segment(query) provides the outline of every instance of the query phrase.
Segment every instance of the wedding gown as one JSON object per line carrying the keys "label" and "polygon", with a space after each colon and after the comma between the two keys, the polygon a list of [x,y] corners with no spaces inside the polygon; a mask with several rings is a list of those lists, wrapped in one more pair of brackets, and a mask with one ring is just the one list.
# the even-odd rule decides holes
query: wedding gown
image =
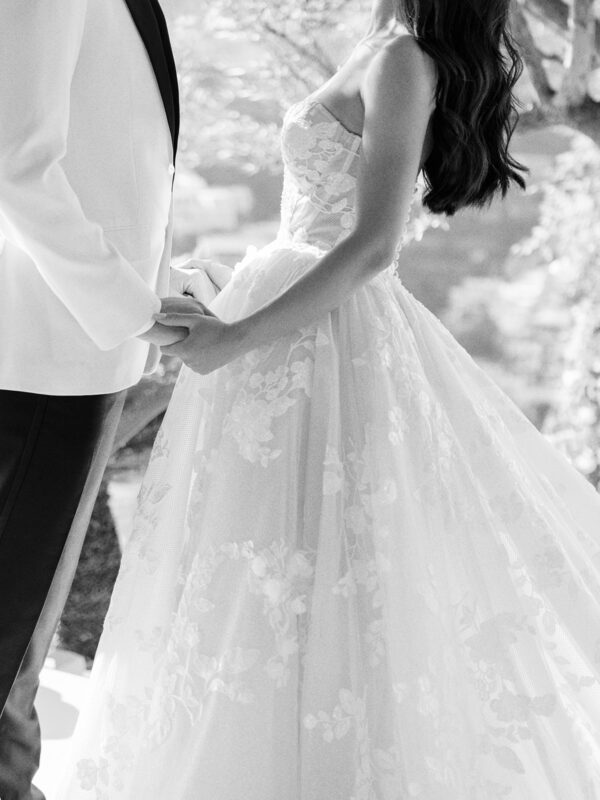
{"label": "wedding gown", "polygon": [[[361,288],[335,312],[204,377],[183,368],[141,489],[134,533],[128,544],[91,679],[90,699],[77,728],[68,774],[57,800],[590,800],[600,796],[600,496],[533,427],[442,326],[402,285],[391,266]],[[361,142],[319,103],[309,99],[289,109],[282,134],[285,174],[281,229],[276,241],[245,258],[211,308],[226,321],[245,316],[284,290],[352,229]]]}

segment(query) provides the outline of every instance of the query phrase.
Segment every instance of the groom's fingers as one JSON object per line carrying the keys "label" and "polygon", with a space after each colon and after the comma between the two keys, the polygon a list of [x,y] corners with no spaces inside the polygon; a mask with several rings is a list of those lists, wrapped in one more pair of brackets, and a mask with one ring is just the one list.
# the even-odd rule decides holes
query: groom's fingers
{"label": "groom's fingers", "polygon": [[221,289],[228,283],[232,276],[233,272],[233,268],[229,267],[218,262],[211,262],[204,268],[213,284]]}
{"label": "groom's fingers", "polygon": [[183,264],[179,266],[179,269],[198,270],[208,277],[208,278],[215,287],[217,292],[221,290],[229,281],[233,273],[233,268],[211,259],[191,258]]}
{"label": "groom's fingers", "polygon": [[188,284],[186,291],[190,294],[197,300],[201,302],[209,302],[219,293],[219,287],[214,284],[210,277],[204,269],[198,269],[191,271]]}

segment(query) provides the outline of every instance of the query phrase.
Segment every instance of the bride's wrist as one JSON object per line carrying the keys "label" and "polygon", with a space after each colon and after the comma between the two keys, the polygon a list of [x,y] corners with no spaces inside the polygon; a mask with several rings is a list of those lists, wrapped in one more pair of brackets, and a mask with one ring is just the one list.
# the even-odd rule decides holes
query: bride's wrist
{"label": "bride's wrist", "polygon": [[227,337],[233,350],[237,356],[243,355],[254,347],[252,335],[252,325],[250,319],[241,319],[228,324],[227,329]]}

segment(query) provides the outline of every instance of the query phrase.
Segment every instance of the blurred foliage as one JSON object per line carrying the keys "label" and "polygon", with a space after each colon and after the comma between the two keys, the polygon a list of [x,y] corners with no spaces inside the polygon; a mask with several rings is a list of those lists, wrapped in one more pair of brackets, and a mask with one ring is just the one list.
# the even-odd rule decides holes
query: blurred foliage
{"label": "blurred foliage", "polygon": [[456,289],[446,323],[473,355],[502,361],[513,373],[526,376],[530,393],[519,396],[521,406],[584,475],[600,488],[600,269],[600,150],[588,137],[574,133],[571,149],[557,157],[551,177],[531,189],[541,196],[539,220],[527,237],[512,247],[502,276],[470,279]]}
{"label": "blurred foliage", "polygon": [[532,92],[527,103],[526,121],[531,124],[565,123],[589,136],[600,145],[600,4],[595,0],[512,0],[513,28],[527,67],[526,75],[531,85]]}
{"label": "blurred foliage", "polygon": [[165,7],[170,19],[170,28],[180,76],[182,111],[181,153],[186,166],[206,168],[214,162],[233,162],[249,174],[265,167],[279,170],[279,131],[283,114],[289,105],[315,89],[332,75],[340,61],[358,37],[369,3],[364,0],[312,0],[268,2],[264,0],[210,0],[166,0]]}
{"label": "blurred foliage", "polygon": [[[162,0],[169,19],[180,77],[183,118],[181,145],[182,160],[190,167],[228,161],[251,173],[266,167],[278,169],[280,117],[289,105],[327,81],[364,30],[371,0]],[[563,121],[600,139],[600,7],[589,0],[513,0],[513,26],[528,67],[521,88],[529,124]]]}
{"label": "blurred foliage", "polygon": [[549,414],[544,428],[551,440],[593,484],[600,492],[600,321],[598,291],[596,286],[596,297],[587,301],[583,300],[574,308],[574,329],[569,346],[565,352],[565,368],[562,374],[562,389],[559,401]]}
{"label": "blurred foliage", "polygon": [[540,331],[549,333],[553,341],[559,391],[557,401],[548,416],[544,428],[552,440],[593,483],[600,490],[600,149],[584,136],[575,136],[573,150],[560,156],[552,182],[545,184],[542,190],[544,194],[539,225],[535,227],[530,238],[521,245],[520,252],[524,257],[534,257],[547,273],[546,289],[540,308],[544,328]]}
{"label": "blurred foliage", "polygon": [[101,487],[86,536],[74,581],[62,616],[58,634],[60,647],[84,655],[88,661],[92,661],[95,655],[120,563],[120,551],[115,528],[108,504],[108,494],[105,480]]}

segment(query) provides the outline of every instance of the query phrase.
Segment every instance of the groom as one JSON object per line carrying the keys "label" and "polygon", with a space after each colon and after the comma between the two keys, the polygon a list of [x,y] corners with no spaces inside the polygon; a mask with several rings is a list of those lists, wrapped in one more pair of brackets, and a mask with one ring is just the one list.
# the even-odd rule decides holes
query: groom
{"label": "groom", "polygon": [[168,290],[172,224],[171,199],[179,121],[177,78],[165,21],[157,0],[0,0],[0,800],[43,800],[43,794],[31,784],[39,762],[40,732],[33,704],[41,668],[68,592],[127,390],[158,362],[158,345],[174,339],[152,320]]}

